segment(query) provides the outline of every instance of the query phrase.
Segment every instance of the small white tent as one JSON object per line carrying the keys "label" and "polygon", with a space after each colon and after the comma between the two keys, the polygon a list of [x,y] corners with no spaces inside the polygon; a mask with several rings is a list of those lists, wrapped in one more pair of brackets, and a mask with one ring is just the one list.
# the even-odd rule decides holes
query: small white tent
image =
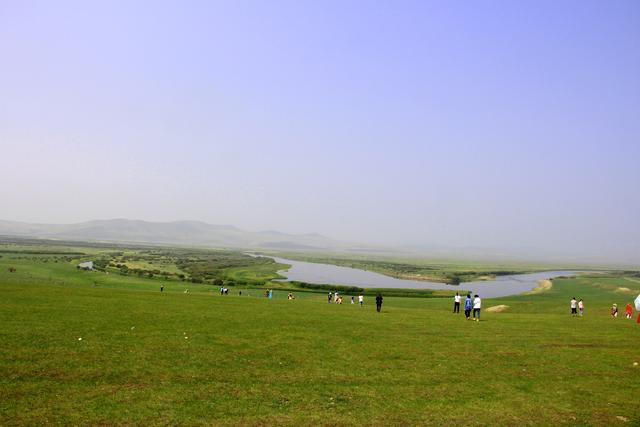
{"label": "small white tent", "polygon": [[79,264],[78,263],[78,268],[89,270],[93,270],[93,261],[86,261],[88,262],[83,262]]}

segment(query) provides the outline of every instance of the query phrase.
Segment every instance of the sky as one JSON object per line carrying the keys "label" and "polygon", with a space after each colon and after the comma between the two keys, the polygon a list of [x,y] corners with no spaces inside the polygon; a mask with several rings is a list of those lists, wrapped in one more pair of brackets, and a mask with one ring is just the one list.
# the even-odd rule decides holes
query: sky
{"label": "sky", "polygon": [[543,254],[569,254],[640,259],[640,1],[350,1],[60,1],[0,0],[0,219],[50,223],[70,223],[96,219],[125,218],[155,221],[196,220],[254,230],[270,229],[293,233],[317,232],[336,239],[373,244],[421,247],[526,249]]}

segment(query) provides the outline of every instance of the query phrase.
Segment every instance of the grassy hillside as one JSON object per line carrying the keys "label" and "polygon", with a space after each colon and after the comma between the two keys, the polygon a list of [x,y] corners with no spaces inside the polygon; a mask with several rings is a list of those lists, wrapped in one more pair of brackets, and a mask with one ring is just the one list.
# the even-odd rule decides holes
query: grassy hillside
{"label": "grassy hillside", "polygon": [[[631,274],[619,276],[593,275],[579,278],[555,280],[552,288],[542,294],[484,300],[484,308],[500,304],[510,306],[505,313],[483,313],[481,322],[465,321],[463,315],[451,314],[451,300],[386,297],[380,315],[375,311],[372,298],[367,296],[364,307],[327,305],[324,293],[297,293],[297,300],[286,301],[286,291],[277,291],[272,301],[262,297],[260,289],[234,287],[232,295],[221,296],[210,286],[169,280],[161,294],[157,278],[79,271],[61,255],[1,254],[0,263],[0,410],[0,425],[69,424],[143,424],[358,425],[456,424],[475,425],[606,425],[617,423],[640,424],[640,411],[636,398],[640,389],[640,351],[640,325],[624,318],[610,319],[609,308],[615,301],[621,308],[640,291],[640,282]],[[585,299],[586,316],[572,319],[567,305],[572,296]]]}

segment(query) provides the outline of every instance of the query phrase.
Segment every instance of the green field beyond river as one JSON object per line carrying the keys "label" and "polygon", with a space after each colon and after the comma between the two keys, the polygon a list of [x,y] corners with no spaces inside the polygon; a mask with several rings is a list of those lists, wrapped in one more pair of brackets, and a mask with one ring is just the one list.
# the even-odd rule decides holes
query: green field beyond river
{"label": "green field beyond river", "polygon": [[[194,266],[167,264],[166,274],[124,274],[118,265],[104,271],[83,271],[75,268],[82,257],[73,251],[103,253],[98,249],[42,248],[28,252],[21,248],[3,251],[0,258],[0,425],[70,424],[75,425],[192,425],[196,424],[243,425],[639,425],[640,413],[637,396],[640,391],[640,324],[624,318],[624,306],[640,292],[640,278],[636,272],[613,272],[554,280],[551,289],[535,294],[483,300],[482,322],[465,321],[464,314],[452,314],[452,298],[421,298],[385,297],[381,313],[376,312],[373,297],[366,294],[364,306],[327,304],[326,291],[293,290],[296,300],[287,300],[288,289],[275,291],[273,300],[263,297],[267,285],[258,285],[258,279],[268,281],[270,267],[224,267],[237,281],[223,297],[207,278],[202,284],[180,280],[177,275]],[[571,317],[568,303],[573,295],[585,300],[585,316]],[[611,318],[609,310],[614,302],[621,308],[621,317]],[[486,309],[499,305],[509,306],[502,313],[491,313]],[[133,270],[147,261],[129,259]],[[115,254],[122,263],[127,253]]]}

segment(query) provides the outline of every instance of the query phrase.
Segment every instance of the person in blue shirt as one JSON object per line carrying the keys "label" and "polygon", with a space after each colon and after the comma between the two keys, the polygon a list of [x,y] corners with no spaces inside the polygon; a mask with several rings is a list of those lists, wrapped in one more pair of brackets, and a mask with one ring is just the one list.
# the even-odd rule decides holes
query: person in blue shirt
{"label": "person in blue shirt", "polygon": [[470,298],[470,294],[467,294],[464,305],[464,311],[466,319],[467,320],[469,320],[471,311],[473,306],[471,296]]}

